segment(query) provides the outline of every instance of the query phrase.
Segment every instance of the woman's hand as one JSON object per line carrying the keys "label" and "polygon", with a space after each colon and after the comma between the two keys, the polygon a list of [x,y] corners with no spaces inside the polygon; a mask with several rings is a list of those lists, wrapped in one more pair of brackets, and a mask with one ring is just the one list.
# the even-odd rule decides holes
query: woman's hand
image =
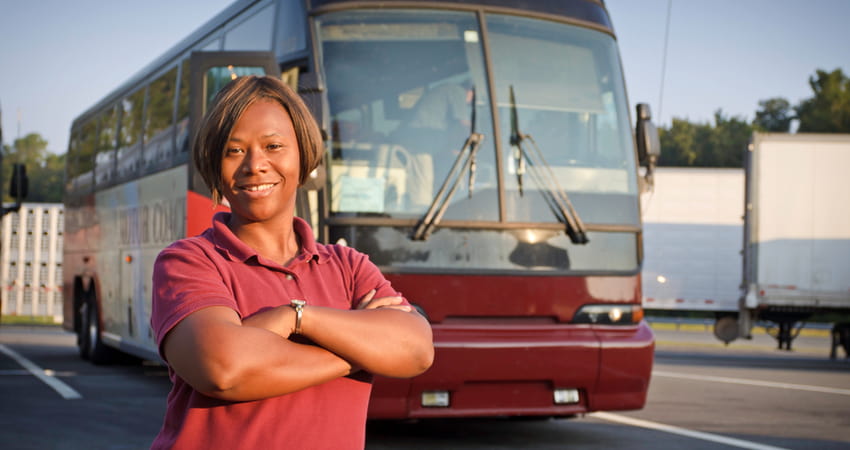
{"label": "woman's hand", "polygon": [[287,340],[294,331],[295,317],[295,313],[291,306],[287,305],[281,305],[274,308],[267,309],[252,315],[246,318],[242,321],[242,325],[260,328],[273,332]]}
{"label": "woman's hand", "polygon": [[375,299],[376,290],[373,289],[366,294],[361,300],[356,309],[363,310],[385,308],[395,309],[400,311],[409,312],[413,311],[412,307],[408,305],[403,305],[403,298],[399,296],[385,297]]}

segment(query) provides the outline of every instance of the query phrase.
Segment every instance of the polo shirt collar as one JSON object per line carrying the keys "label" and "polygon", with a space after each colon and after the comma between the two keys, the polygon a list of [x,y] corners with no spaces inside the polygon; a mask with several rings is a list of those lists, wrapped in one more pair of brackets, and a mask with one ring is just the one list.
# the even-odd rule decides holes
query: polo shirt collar
{"label": "polo shirt collar", "polygon": [[[227,225],[231,215],[229,212],[220,212],[215,214],[212,225],[212,240],[217,249],[225,254],[232,260],[246,261],[252,257],[260,258],[256,251],[236,237]],[[314,260],[321,264],[325,262],[329,256],[328,250],[323,246],[317,245],[313,232],[308,223],[299,217],[294,217],[293,228],[301,244],[301,248],[298,256],[292,264]]]}

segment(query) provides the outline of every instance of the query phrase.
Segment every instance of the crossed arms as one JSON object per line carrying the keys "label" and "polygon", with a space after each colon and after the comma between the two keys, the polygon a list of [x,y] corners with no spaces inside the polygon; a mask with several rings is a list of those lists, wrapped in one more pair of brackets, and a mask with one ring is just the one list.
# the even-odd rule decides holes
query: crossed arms
{"label": "crossed arms", "polygon": [[288,305],[279,306],[242,319],[233,309],[222,306],[212,306],[198,310],[180,321],[165,337],[163,343],[164,355],[174,371],[196,390],[208,396],[231,401],[250,401],[287,394],[362,370],[378,375],[402,378],[418,375],[430,367],[434,354],[431,329],[426,320],[398,297],[373,298],[375,291],[370,291],[353,311],[307,305],[304,309],[301,334],[318,345],[305,345],[288,340],[295,326],[295,311]]}

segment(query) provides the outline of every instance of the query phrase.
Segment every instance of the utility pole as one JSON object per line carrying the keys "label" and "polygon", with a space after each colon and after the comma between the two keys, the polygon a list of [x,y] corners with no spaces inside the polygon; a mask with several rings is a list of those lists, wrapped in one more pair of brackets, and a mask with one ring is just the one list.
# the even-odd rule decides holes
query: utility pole
{"label": "utility pole", "polygon": [[[6,211],[2,201],[3,197],[2,193],[3,179],[3,156],[5,148],[3,143],[2,120],[2,109],[0,106],[0,221],[5,215]],[[0,248],[0,252],[2,252],[2,248]]]}

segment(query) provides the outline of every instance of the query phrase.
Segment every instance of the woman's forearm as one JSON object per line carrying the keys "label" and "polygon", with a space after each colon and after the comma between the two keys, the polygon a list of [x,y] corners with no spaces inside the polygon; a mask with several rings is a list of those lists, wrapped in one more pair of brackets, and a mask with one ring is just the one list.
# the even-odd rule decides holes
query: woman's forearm
{"label": "woman's forearm", "polygon": [[390,377],[409,377],[417,375],[428,369],[432,363],[434,354],[431,329],[426,320],[416,312],[406,312],[391,308],[368,309],[351,311],[328,308],[306,306],[304,312],[302,322],[302,333],[316,343],[369,372]]}
{"label": "woman's forearm", "polygon": [[[250,401],[287,394],[349,374],[353,367],[344,359],[321,347],[295,343],[270,330],[241,323],[231,309],[214,307],[205,309],[192,314],[179,323],[168,335],[164,344],[165,354],[169,364],[179,376],[201,393],[216,398],[233,401]],[[266,320],[273,318],[273,314],[267,314]]]}

